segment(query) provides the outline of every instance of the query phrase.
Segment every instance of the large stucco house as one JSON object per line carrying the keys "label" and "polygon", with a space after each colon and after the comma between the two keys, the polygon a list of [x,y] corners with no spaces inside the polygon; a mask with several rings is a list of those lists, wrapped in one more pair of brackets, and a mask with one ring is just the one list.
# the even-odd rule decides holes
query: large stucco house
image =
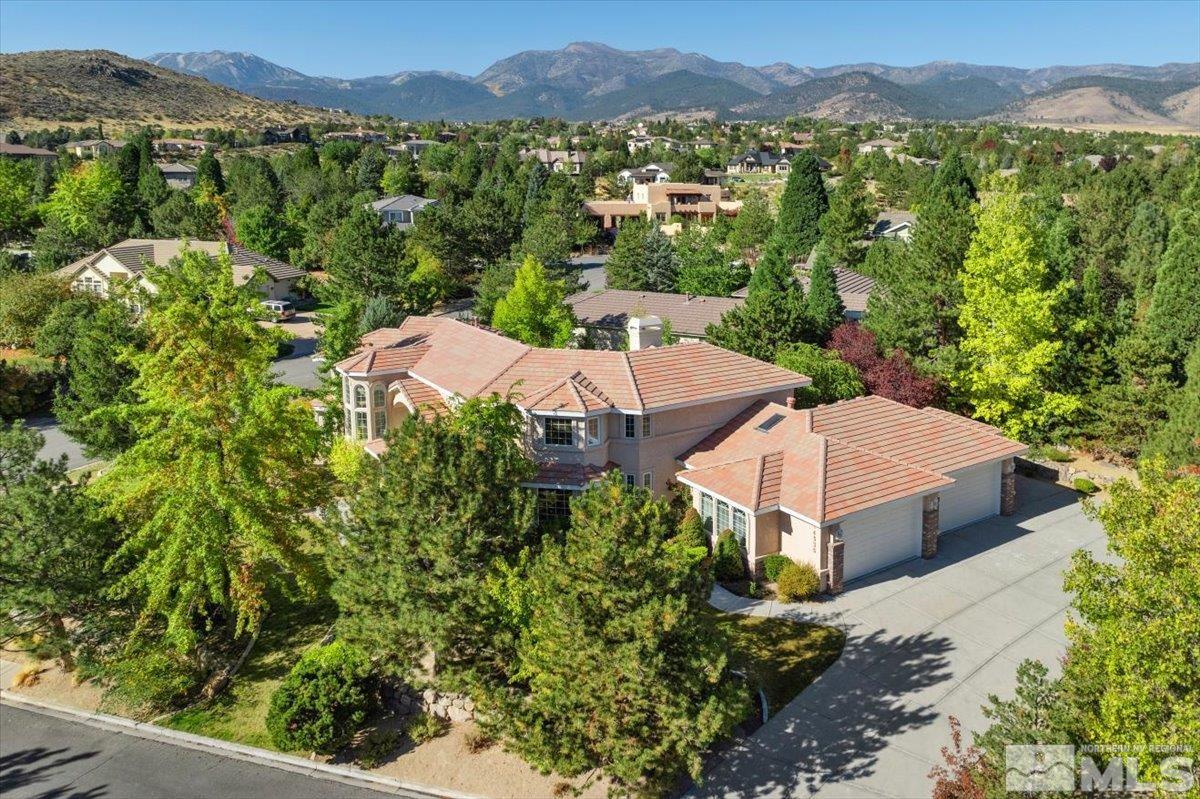
{"label": "large stucco house", "polygon": [[[126,239],[72,263],[55,272],[59,276],[69,280],[73,289],[107,296],[115,286],[140,287],[151,293],[157,291],[145,274],[147,265],[165,266],[182,252],[185,242],[177,239]],[[283,299],[292,295],[295,280],[304,274],[303,270],[268,256],[222,241],[189,241],[185,246],[212,256],[228,255],[231,259],[235,282],[245,284],[258,272],[264,279],[259,291],[267,299]]]}
{"label": "large stucco house", "polygon": [[660,495],[683,483],[713,536],[725,529],[733,530],[756,571],[767,555],[780,552],[815,565],[827,589],[839,591],[845,581],[913,557],[936,555],[938,533],[1014,508],[1013,456],[1026,449],[985,425],[934,409],[915,409],[873,396],[804,411],[792,408],[794,390],[811,383],[808,377],[701,342],[656,346],[662,332],[643,318],[630,319],[630,351],[539,349],[448,317],[409,317],[401,327],[367,333],[356,353],[334,365],[342,380],[342,411],[346,434],[378,457],[386,450],[385,434],[411,414],[435,415],[469,396],[510,396],[528,419],[523,444],[540,469],[528,486],[538,492],[540,512],[565,515],[570,497],[609,471],[619,471],[628,485],[645,486]]}

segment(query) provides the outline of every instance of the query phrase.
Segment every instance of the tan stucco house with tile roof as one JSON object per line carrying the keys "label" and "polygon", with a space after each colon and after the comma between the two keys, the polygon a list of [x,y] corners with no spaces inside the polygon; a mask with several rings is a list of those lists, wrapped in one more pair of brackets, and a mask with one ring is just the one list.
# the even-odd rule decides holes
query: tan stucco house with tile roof
{"label": "tan stucco house with tile roof", "polygon": [[911,557],[935,555],[939,532],[1013,508],[1012,457],[1025,449],[988,426],[933,409],[915,409],[873,396],[803,411],[792,408],[794,391],[812,382],[807,377],[700,341],[657,347],[645,327],[653,318],[634,320],[630,352],[536,348],[448,317],[410,317],[398,328],[378,330],[364,336],[359,351],[334,366],[342,380],[342,411],[346,434],[377,456],[386,450],[385,434],[411,414],[433,415],[470,396],[510,396],[528,420],[523,444],[540,469],[528,486],[538,491],[542,512],[564,513],[571,495],[609,471],[618,470],[627,482],[665,494],[675,482],[686,485],[712,536],[731,528],[742,542],[749,563],[757,569],[767,555],[778,552],[815,565],[829,589],[840,590],[843,582]]}

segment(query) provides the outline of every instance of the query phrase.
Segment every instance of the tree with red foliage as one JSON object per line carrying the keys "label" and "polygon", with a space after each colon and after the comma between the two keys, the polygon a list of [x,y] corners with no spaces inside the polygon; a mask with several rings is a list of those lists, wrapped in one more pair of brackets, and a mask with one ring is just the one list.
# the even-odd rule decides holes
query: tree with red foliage
{"label": "tree with red foliage", "polygon": [[946,765],[935,765],[928,776],[936,781],[932,794],[933,799],[985,799],[986,791],[979,778],[985,773],[986,766],[982,751],[974,745],[963,748],[961,725],[956,717],[950,715],[949,720],[951,729],[952,747],[943,746],[940,751]]}
{"label": "tree with red foliage", "polygon": [[827,348],[837,351],[840,359],[854,366],[858,371],[865,387],[869,393],[915,407],[924,407],[935,403],[940,393],[936,380],[919,374],[914,368],[908,356],[901,349],[896,349],[887,357],[881,356],[875,335],[855,322],[845,322],[831,332]]}

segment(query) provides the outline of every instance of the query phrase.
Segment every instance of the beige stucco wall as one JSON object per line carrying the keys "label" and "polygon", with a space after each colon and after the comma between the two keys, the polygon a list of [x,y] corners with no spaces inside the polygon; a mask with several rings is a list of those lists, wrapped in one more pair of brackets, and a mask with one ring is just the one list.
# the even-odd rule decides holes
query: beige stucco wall
{"label": "beige stucco wall", "polygon": [[[821,567],[825,537],[816,526],[802,519],[793,516],[785,512],[779,512],[780,526],[780,552],[798,563],[809,563],[819,572]],[[814,550],[814,536],[816,545]]]}

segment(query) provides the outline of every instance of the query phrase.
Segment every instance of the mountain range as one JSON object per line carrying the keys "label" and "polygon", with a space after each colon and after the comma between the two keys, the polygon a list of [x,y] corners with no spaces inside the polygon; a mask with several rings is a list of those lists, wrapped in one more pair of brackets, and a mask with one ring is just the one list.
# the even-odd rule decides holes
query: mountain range
{"label": "mountain range", "polygon": [[1105,64],[1027,69],[941,61],[906,68],[869,62],[816,68],[780,62],[757,67],[667,48],[631,52],[584,41],[557,50],[525,51],[497,61],[473,77],[450,71],[404,71],[360,78],[310,76],[246,52],[156,53],[141,61],[107,51],[44,51],[0,55],[0,119],[74,123],[97,120],[173,122],[179,124],[288,121],[300,122],[329,117],[328,108],[356,114],[388,114],[402,119],[471,121],[554,115],[576,121],[671,115],[762,119],[798,115],[856,121],[887,119],[1002,120],[1048,125],[1146,128],[1200,132],[1200,62],[1144,66]]}
{"label": "mountain range", "polygon": [[[1200,63],[1172,63],[1155,66],[1108,64],[1022,68],[939,61],[906,68],[870,62],[816,68],[780,62],[757,67],[668,48],[628,51],[593,42],[576,42],[557,50],[529,50],[498,60],[474,77],[446,71],[408,71],[356,79],[308,76],[248,53],[156,53],[146,59],[157,65],[196,75],[258,97],[413,119],[477,120],[551,115],[586,120],[694,112],[740,117],[770,117],[800,114],[858,121],[886,118],[965,119],[992,116],[1023,121],[1024,115],[1046,120],[1054,104],[1042,102],[1047,93],[1066,88],[1077,93],[1063,105],[1077,123],[1097,118],[1127,117],[1131,122],[1150,120],[1161,126],[1200,127],[1197,105],[1185,96],[1166,104],[1167,98],[1200,87]],[[1141,103],[1145,97],[1156,97],[1148,108]]]}

